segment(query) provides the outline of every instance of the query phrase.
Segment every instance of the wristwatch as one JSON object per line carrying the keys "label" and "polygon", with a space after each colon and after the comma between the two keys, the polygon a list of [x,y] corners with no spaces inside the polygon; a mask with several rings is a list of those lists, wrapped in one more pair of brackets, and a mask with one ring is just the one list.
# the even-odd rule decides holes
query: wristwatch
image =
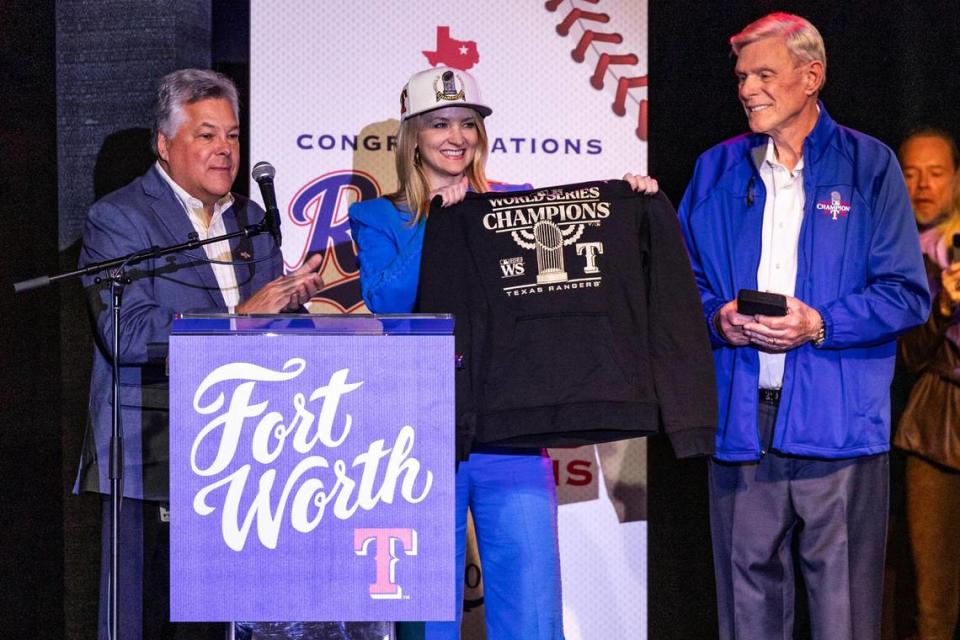
{"label": "wristwatch", "polygon": [[813,347],[821,347],[825,340],[825,323],[821,319],[821,324],[816,337],[812,341]]}

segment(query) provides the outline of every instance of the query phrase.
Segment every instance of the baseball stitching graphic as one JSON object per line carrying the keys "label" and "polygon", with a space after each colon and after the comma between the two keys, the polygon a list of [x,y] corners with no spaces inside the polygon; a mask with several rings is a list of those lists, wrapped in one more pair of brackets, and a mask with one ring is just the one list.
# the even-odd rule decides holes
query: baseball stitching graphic
{"label": "baseball stitching graphic", "polygon": [[[638,56],[633,53],[614,53],[602,51],[597,47],[598,42],[619,46],[624,42],[621,33],[598,31],[591,27],[608,24],[611,17],[605,13],[586,11],[570,4],[571,8],[555,29],[561,37],[567,37],[575,24],[584,31],[579,41],[571,53],[572,58],[579,63],[585,62],[588,52],[592,52],[596,57],[595,68],[590,80],[591,87],[603,91],[608,74],[617,83],[614,101],[611,106],[616,115],[622,117],[627,113],[627,98],[638,105],[638,124],[635,130],[637,137],[645,142],[648,138],[648,102],[646,98],[639,99],[629,92],[648,86],[648,77],[644,75],[637,75]],[[555,13],[566,0],[549,0],[544,4],[547,11]],[[583,0],[596,6],[601,0]]]}

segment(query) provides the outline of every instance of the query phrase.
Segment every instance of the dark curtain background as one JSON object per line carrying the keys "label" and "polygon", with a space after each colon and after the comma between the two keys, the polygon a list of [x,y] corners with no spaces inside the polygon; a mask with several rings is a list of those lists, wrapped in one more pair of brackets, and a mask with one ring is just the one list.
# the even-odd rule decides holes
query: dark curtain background
{"label": "dark curtain background", "polygon": [[60,402],[61,394],[59,293],[54,287],[15,297],[11,282],[58,271],[57,224],[56,114],[53,5],[33,2],[0,2],[0,192],[0,406],[0,615],[0,636],[53,639],[63,638],[63,609],[65,586],[63,567],[63,491],[61,483]]}
{"label": "dark curtain background", "polygon": [[[202,59],[235,78],[247,105],[249,8],[244,0],[217,0],[209,5],[181,0],[147,3],[111,0],[44,3],[10,0],[0,4],[0,213],[0,456],[0,635],[13,638],[92,638],[96,611],[99,528],[96,502],[69,495],[83,428],[90,340],[79,289],[65,285],[14,296],[12,282],[74,266],[82,214],[95,197],[140,171],[149,120],[143,102],[161,73]],[[823,32],[828,52],[828,82],[822,99],[836,121],[878,137],[895,148],[908,127],[932,123],[960,135],[960,47],[956,39],[960,10],[959,2],[722,2],[649,0],[650,170],[677,204],[699,152],[744,130],[745,120],[738,104],[727,38],[753,19],[776,9],[805,14]],[[703,461],[675,462],[668,444],[655,439],[650,446],[650,639],[715,638],[715,614]],[[73,122],[57,112],[57,103],[70,104],[71,94],[57,93],[58,79],[98,84],[128,98],[129,115],[77,106]],[[76,121],[99,130],[79,143],[71,138]],[[85,33],[99,29],[95,46],[84,43]],[[247,171],[242,169],[238,189],[247,192]]]}

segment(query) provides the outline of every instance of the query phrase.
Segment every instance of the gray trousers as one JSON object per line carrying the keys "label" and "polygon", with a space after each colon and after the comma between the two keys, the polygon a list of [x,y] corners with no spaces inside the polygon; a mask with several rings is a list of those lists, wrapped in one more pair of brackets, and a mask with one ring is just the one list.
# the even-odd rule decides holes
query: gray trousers
{"label": "gray trousers", "polygon": [[793,640],[795,567],[799,567],[808,599],[813,640],[873,640],[880,637],[883,571],[887,521],[889,475],[887,454],[840,460],[811,459],[781,455],[769,448],[778,407],[761,401],[757,425],[766,453],[759,462],[730,464],[712,460],[709,469],[710,518],[717,588],[720,640]]}

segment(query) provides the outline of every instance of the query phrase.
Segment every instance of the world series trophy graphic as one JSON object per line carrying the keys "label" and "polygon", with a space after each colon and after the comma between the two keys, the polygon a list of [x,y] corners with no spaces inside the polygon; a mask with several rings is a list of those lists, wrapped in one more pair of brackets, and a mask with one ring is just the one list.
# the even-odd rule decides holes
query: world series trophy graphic
{"label": "world series trophy graphic", "polygon": [[538,284],[544,284],[564,282],[568,280],[568,275],[564,266],[563,247],[575,243],[582,235],[584,228],[584,224],[569,224],[562,227],[549,220],[541,220],[534,224],[532,230],[524,229],[517,229],[511,232],[514,241],[522,248],[536,251],[538,270],[537,280]]}
{"label": "world series trophy graphic", "polygon": [[437,80],[442,82],[442,89],[437,88],[435,82],[435,87],[437,91],[436,97],[437,101],[443,100],[448,101],[463,100],[464,94],[461,81],[459,90],[457,87],[457,79],[454,72],[447,70]]}
{"label": "world series trophy graphic", "polygon": [[536,251],[538,266],[537,282],[541,284],[566,281],[569,277],[564,269],[563,250],[563,236],[559,226],[549,221],[540,221],[534,225],[533,232],[536,243]]}

